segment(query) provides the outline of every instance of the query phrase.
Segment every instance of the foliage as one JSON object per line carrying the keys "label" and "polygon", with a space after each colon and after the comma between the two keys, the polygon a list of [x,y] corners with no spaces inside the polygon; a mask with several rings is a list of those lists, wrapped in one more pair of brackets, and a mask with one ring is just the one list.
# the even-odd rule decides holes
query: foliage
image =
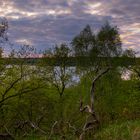
{"label": "foliage", "polygon": [[91,30],[90,26],[88,24],[80,33],[80,34],[75,37],[72,41],[72,43],[71,43],[74,49],[75,55],[82,56],[91,56],[95,58],[96,57],[113,57],[117,56],[117,57],[121,55],[122,54],[121,41],[119,34],[118,28],[116,26],[112,26],[107,22],[106,22],[95,36]]}
{"label": "foliage", "polygon": [[90,26],[88,24],[80,33],[80,34],[75,37],[72,41],[71,43],[74,49],[75,55],[77,56],[81,56],[85,55],[83,56],[88,56],[89,54],[89,52],[92,48],[94,44],[95,46],[95,37],[92,31],[91,30]]}
{"label": "foliage", "polygon": [[[33,65],[28,65],[24,58],[29,59],[36,51],[31,45],[23,45],[19,51],[12,50],[8,59],[0,59],[0,139],[36,139],[67,140],[84,139],[89,140],[94,138],[97,139],[108,139],[112,140],[114,139],[118,140],[123,139],[139,139],[140,127],[139,129],[140,107],[140,101],[139,103],[140,95],[140,73],[139,65],[131,66],[120,66],[120,60],[117,66],[112,65],[112,61],[111,57],[121,57],[123,52],[123,59],[130,57],[135,58],[133,51],[128,51],[122,52],[118,29],[117,27],[113,27],[106,23],[97,34],[93,34],[89,25],[76,37],[75,37],[72,43],[74,50],[65,44],[56,45],[52,50],[45,51],[42,59]],[[75,61],[78,57],[82,64],[85,58],[89,60],[89,64],[72,67],[68,65],[70,56],[73,56]],[[123,73],[130,71],[130,77],[126,80],[122,78]],[[59,62],[56,66],[53,61],[48,63],[51,59],[46,58],[53,58]],[[100,60],[100,57],[107,57],[108,61],[107,62]],[[75,52],[75,58],[72,54],[73,51]],[[2,32],[5,34],[7,28]],[[13,60],[18,62],[11,63]]]}

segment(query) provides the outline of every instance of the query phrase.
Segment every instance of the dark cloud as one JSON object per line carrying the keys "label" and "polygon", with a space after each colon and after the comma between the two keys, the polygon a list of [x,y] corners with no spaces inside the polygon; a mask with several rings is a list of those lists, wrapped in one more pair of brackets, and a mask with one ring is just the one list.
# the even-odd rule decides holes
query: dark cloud
{"label": "dark cloud", "polygon": [[124,48],[128,47],[140,50],[140,43],[139,39],[140,35],[140,9],[139,11],[140,4],[140,0],[11,0],[1,0],[0,3],[1,6],[0,11],[0,15],[8,18],[10,26],[9,31],[9,37],[13,42],[18,43],[22,43],[24,42],[29,43],[35,46],[39,49],[43,49],[47,47],[51,47],[53,44],[63,42],[69,42],[75,35],[79,33],[86,24],[90,24],[94,31],[96,32],[106,20],[109,20],[112,24],[117,25],[120,29],[121,36],[123,41]]}

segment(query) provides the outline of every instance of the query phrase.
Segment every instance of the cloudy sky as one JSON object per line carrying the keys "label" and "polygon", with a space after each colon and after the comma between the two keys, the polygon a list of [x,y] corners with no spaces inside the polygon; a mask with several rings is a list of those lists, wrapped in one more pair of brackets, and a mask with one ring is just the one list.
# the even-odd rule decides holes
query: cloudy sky
{"label": "cloudy sky", "polygon": [[116,25],[120,28],[120,32],[123,43],[123,48],[132,48],[140,51],[140,0],[0,0],[0,17],[6,17],[9,22],[9,29],[8,34],[9,38],[13,43],[20,44],[25,43],[33,45],[39,49],[43,49],[47,47],[50,47],[56,43],[64,42],[68,42],[85,27],[88,23],[96,33],[104,22],[107,20],[112,23],[110,24]]}

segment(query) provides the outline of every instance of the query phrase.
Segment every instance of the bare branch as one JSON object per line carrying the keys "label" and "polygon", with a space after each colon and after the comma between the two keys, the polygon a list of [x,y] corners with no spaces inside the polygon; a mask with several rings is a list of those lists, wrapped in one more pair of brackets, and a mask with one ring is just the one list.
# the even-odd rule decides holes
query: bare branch
{"label": "bare branch", "polygon": [[54,130],[54,127],[57,125],[58,121],[55,121],[53,125],[52,126],[50,134],[48,140],[50,140]]}
{"label": "bare branch", "polygon": [[94,97],[95,85],[96,81],[98,80],[111,69],[109,68],[107,68],[107,69],[98,74],[93,80],[92,83],[90,93],[91,98],[90,96],[91,102],[91,106],[92,112],[94,108],[93,107],[94,101]]}
{"label": "bare branch", "polygon": [[20,95],[34,91],[40,88],[43,88],[41,87],[37,87],[35,88],[26,90],[16,93],[18,94],[11,95],[7,97],[0,101],[0,105],[1,104],[7,100],[12,98],[15,97],[19,96]]}

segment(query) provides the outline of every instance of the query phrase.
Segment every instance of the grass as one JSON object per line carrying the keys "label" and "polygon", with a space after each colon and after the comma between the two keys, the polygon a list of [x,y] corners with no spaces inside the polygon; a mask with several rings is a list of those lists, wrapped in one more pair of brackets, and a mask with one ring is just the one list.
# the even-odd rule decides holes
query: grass
{"label": "grass", "polygon": [[113,124],[101,129],[101,131],[96,133],[95,138],[95,140],[140,140],[140,120],[136,121],[128,121],[121,123]]}
{"label": "grass", "polygon": [[[91,138],[87,138],[84,140],[140,140],[140,120],[136,120],[134,121],[130,121],[114,123],[103,127],[98,131],[96,133],[93,137],[91,135]],[[22,140],[48,140],[47,136],[41,137],[33,136],[31,136]],[[62,139],[56,138],[51,139],[54,140],[60,140]],[[74,139],[69,139],[72,140],[76,140],[76,138],[72,138]],[[69,140],[68,138],[67,140]]]}

